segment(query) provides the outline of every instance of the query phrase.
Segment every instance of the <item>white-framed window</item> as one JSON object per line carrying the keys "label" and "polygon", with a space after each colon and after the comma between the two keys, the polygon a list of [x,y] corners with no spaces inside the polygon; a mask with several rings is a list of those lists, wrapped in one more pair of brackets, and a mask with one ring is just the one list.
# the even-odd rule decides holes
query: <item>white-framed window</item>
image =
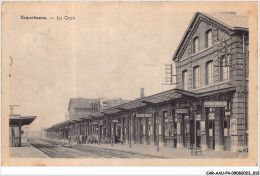
{"label": "white-framed window", "polygon": [[224,55],[221,57],[220,64],[220,81],[224,81],[229,79],[230,77],[230,55]]}
{"label": "white-framed window", "polygon": [[208,61],[206,64],[206,85],[209,85],[213,83],[213,61]]}
{"label": "white-framed window", "polygon": [[196,36],[193,40],[193,53],[197,53],[199,50],[199,38],[197,37]]}
{"label": "white-framed window", "polygon": [[197,88],[200,87],[200,67],[199,66],[195,66],[193,69],[193,88]]}
{"label": "white-framed window", "polygon": [[186,70],[185,69],[182,73],[182,87],[184,90],[188,90],[188,71]]}
{"label": "white-framed window", "polygon": [[213,43],[212,40],[212,30],[211,29],[207,31],[206,30],[205,37],[205,48],[207,48],[213,45],[211,44]]}

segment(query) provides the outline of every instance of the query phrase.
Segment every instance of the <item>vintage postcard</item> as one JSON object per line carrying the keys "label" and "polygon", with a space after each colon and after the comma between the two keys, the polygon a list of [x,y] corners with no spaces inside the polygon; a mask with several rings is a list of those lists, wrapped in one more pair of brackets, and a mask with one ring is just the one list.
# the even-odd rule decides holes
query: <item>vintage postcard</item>
{"label": "vintage postcard", "polygon": [[2,124],[1,128],[2,166],[213,166],[257,166],[258,152],[258,56],[257,52],[258,42],[258,11],[257,2],[228,1],[230,2],[2,2],[2,9]]}

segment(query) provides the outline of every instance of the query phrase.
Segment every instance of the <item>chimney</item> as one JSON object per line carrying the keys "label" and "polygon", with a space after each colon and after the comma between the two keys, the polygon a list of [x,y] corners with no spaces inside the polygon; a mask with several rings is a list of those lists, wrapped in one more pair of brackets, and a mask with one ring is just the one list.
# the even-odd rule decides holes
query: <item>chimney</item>
{"label": "chimney", "polygon": [[140,98],[144,98],[145,97],[144,94],[144,88],[140,88]]}

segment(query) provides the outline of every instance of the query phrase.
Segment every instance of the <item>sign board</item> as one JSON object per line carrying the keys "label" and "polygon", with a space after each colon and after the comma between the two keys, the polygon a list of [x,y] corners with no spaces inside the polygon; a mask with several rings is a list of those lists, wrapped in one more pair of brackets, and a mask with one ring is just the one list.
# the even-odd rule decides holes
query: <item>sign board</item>
{"label": "sign board", "polygon": [[227,107],[227,101],[207,101],[205,102],[204,103],[204,107]]}
{"label": "sign board", "polygon": [[136,117],[140,117],[138,118],[144,117],[148,117],[148,118],[152,117],[152,114],[136,114]]}
{"label": "sign board", "polygon": [[100,123],[96,122],[92,122],[92,125],[98,125]]}
{"label": "sign board", "polygon": [[180,114],[184,114],[188,113],[188,109],[175,109],[175,113]]}
{"label": "sign board", "polygon": [[184,118],[184,120],[188,121],[189,120],[189,116],[187,115],[185,115]]}
{"label": "sign board", "polygon": [[103,125],[103,120],[101,120],[100,122],[99,120],[99,125]]}
{"label": "sign board", "polygon": [[118,122],[118,119],[114,119],[114,120],[111,121],[115,123]]}
{"label": "sign board", "polygon": [[230,111],[226,111],[225,114],[225,116],[230,116],[231,115]]}
{"label": "sign board", "polygon": [[203,136],[205,133],[205,121],[201,121],[200,123],[201,127],[200,125],[201,133]]}
{"label": "sign board", "polygon": [[209,119],[210,120],[214,120],[215,118],[215,113],[209,113],[209,117],[208,115]]}
{"label": "sign board", "polygon": [[231,135],[237,135],[237,119],[231,119],[230,122],[230,131]]}
{"label": "sign board", "polygon": [[196,115],[195,118],[197,120],[201,120],[201,115]]}

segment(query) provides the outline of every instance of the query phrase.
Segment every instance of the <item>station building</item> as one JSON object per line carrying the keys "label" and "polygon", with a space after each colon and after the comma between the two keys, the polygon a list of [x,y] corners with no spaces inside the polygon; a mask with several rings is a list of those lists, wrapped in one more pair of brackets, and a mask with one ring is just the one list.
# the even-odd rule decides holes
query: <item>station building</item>
{"label": "station building", "polygon": [[[110,143],[156,145],[174,148],[183,148],[200,147],[204,150],[229,151],[240,151],[246,149],[248,145],[247,139],[248,133],[248,62],[249,64],[248,38],[249,34],[247,17],[241,16],[234,13],[202,13],[196,12],[183,36],[172,58],[176,66],[176,88],[150,96],[113,106],[70,119],[46,129],[47,137],[51,138],[72,140],[72,138],[80,143],[90,143],[94,142],[105,143]],[[69,132],[65,134],[63,130],[67,128]]]}

